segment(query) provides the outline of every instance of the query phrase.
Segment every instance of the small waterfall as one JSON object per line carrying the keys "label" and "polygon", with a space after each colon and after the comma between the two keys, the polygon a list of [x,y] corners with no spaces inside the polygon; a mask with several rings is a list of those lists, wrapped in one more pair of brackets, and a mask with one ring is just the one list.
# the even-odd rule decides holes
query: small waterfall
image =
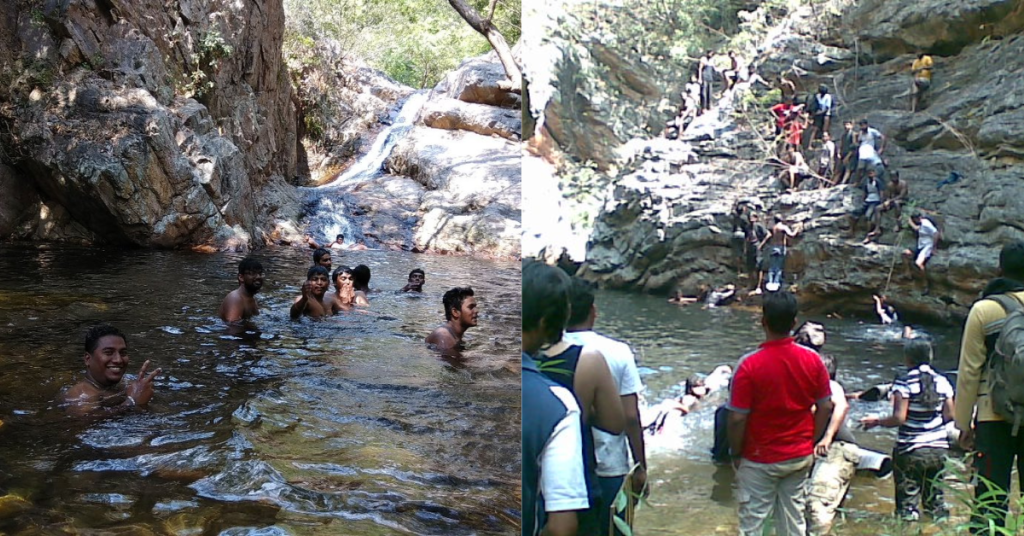
{"label": "small waterfall", "polygon": [[424,90],[412,94],[406,100],[393,120],[392,124],[379,133],[369,151],[344,172],[329,183],[315,188],[302,188],[306,196],[307,216],[310,232],[319,241],[323,243],[332,242],[338,234],[344,234],[347,242],[363,236],[353,225],[347,214],[347,208],[341,197],[342,187],[351,186],[376,178],[382,174],[382,166],[396,144],[412,129],[414,121],[427,99],[428,91]]}

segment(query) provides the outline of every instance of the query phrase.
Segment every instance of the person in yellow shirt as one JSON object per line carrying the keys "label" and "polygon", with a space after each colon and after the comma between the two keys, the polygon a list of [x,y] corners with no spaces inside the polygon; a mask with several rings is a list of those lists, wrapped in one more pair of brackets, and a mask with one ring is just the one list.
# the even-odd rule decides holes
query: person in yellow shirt
{"label": "person in yellow shirt", "polygon": [[[1015,457],[1018,463],[1024,463],[1024,434],[1012,435],[1012,425],[993,410],[990,394],[990,371],[988,365],[988,349],[994,345],[1007,314],[1002,305],[989,297],[1001,294],[1024,303],[1024,241],[1016,241],[1004,246],[999,257],[1000,277],[990,282],[983,293],[983,298],[975,303],[970,310],[963,333],[959,362],[954,417],[955,425],[960,431],[959,443],[966,451],[974,450],[974,465],[980,475],[996,486],[997,501],[985,500],[971,520],[987,530],[989,519],[1002,528],[1006,519],[1011,476]],[[975,489],[975,498],[990,493],[990,485],[979,482]],[[1024,482],[1024,471],[1019,476]]]}
{"label": "person in yellow shirt", "polygon": [[911,111],[916,113],[916,109],[920,102],[921,96],[931,85],[931,81],[933,62],[932,57],[920,51],[912,65],[912,75],[913,81],[911,89]]}

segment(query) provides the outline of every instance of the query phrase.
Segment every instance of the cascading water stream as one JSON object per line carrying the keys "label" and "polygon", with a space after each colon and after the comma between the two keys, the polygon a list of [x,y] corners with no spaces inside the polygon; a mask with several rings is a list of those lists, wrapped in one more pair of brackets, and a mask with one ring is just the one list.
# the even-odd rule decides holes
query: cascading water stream
{"label": "cascading water stream", "polygon": [[309,228],[316,239],[325,243],[333,241],[338,234],[343,234],[347,241],[362,237],[360,232],[353,225],[342,197],[343,190],[378,177],[383,173],[382,166],[394,147],[413,128],[413,122],[418,115],[427,98],[427,91],[419,91],[409,96],[400,108],[391,125],[379,133],[369,151],[355,162],[352,166],[329,183],[318,187],[302,189],[306,197],[307,221]]}

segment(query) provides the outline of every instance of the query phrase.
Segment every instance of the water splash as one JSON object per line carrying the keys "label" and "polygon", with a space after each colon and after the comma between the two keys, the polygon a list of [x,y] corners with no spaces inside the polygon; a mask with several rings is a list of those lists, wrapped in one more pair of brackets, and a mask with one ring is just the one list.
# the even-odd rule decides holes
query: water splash
{"label": "water splash", "polygon": [[368,152],[343,173],[329,183],[319,187],[302,189],[306,196],[307,220],[319,239],[328,242],[332,242],[339,233],[350,239],[362,238],[353,225],[342,197],[342,190],[370,180],[383,174],[382,166],[396,144],[412,129],[414,121],[426,101],[428,95],[427,91],[419,91],[408,97],[393,120],[392,124],[380,132]]}

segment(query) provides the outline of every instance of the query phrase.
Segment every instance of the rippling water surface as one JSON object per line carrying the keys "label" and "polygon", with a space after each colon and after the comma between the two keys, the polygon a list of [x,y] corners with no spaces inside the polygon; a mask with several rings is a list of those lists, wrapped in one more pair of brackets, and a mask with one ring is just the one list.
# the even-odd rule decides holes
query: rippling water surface
{"label": "rippling water surface", "polygon": [[[681,384],[690,373],[707,373],[720,364],[735,365],[737,359],[763,342],[759,309],[721,308],[703,310],[698,306],[678,307],[655,297],[603,291],[597,297],[599,310],[597,330],[629,342],[637,356],[650,403],[681,394]],[[649,478],[653,486],[650,509],[640,511],[636,525],[639,534],[700,536],[737,533],[736,504],[732,496],[733,469],[713,466],[710,458],[714,407],[726,399],[724,391],[696,412],[669,424],[663,433],[648,440]],[[825,324],[829,336],[825,350],[839,358],[839,382],[850,392],[891,381],[895,375],[904,372],[899,328],[879,326],[867,316],[863,320],[810,317]],[[877,534],[893,510],[893,486],[891,478],[882,480],[868,476],[857,476],[845,504],[850,520],[841,534]],[[937,369],[955,369],[959,342],[959,330],[948,328],[924,328],[935,340]],[[896,429],[875,429],[867,432],[852,428],[861,446],[881,451],[891,451]],[[853,402],[847,423],[853,425],[866,414],[889,414],[891,403]],[[873,305],[864,303],[865,315],[873,315]]]}
{"label": "rippling water surface", "polygon": [[[520,497],[519,264],[390,252],[334,252],[334,266],[364,264],[372,268],[371,309],[317,321],[289,321],[287,310],[305,278],[311,251],[296,248],[257,253],[267,272],[259,298],[262,314],[244,330],[228,331],[216,316],[221,298],[235,287],[239,254],[204,255],[188,253],[29,246],[0,248],[0,433],[0,495],[13,494],[28,500],[0,504],[0,533],[61,534],[108,528],[110,534],[240,535],[315,534],[373,535],[396,534],[516,534]],[[69,419],[54,403],[61,389],[81,378],[84,331],[100,321],[116,325],[128,334],[133,374],[147,358],[164,370],[149,412],[92,422]],[[463,360],[441,359],[422,344],[423,337],[444,320],[441,296],[448,287],[472,285],[481,309],[479,327],[469,331]],[[413,267],[425,268],[428,280],[422,296],[396,293]]]}

